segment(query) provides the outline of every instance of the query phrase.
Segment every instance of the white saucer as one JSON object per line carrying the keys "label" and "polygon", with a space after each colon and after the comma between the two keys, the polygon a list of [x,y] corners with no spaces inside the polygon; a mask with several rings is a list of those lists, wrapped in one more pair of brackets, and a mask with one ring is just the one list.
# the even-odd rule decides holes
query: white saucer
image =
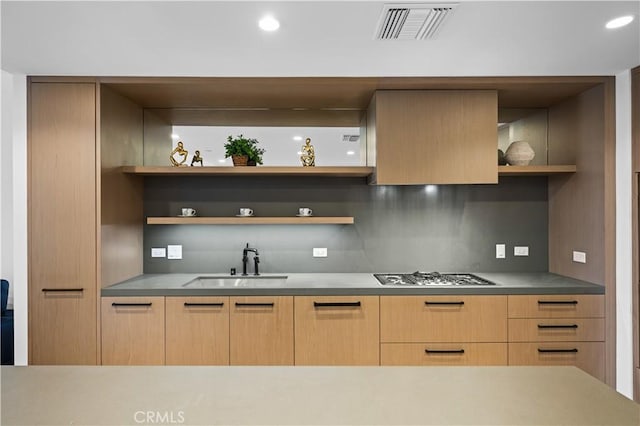
{"label": "white saucer", "polygon": [[311,217],[314,215],[310,214],[306,215],[300,214],[296,214],[297,217]]}
{"label": "white saucer", "polygon": [[177,215],[177,217],[195,217],[198,215]]}
{"label": "white saucer", "polygon": [[253,214],[249,215],[245,215],[239,214],[235,216],[238,217],[251,217],[255,216]]}

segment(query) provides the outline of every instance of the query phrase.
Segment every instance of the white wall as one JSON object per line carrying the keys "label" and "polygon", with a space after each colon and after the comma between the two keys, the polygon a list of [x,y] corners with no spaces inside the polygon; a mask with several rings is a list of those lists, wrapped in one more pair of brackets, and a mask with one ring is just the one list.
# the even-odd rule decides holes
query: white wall
{"label": "white wall", "polygon": [[617,373],[616,382],[617,390],[631,399],[633,395],[633,361],[632,306],[632,213],[631,209],[632,195],[632,161],[631,148],[632,144],[631,131],[631,78],[630,69],[616,75],[616,246],[616,273],[617,339],[616,343],[617,365]]}
{"label": "white wall", "polygon": [[0,165],[2,169],[0,176],[0,234],[1,238],[0,249],[0,275],[10,281],[10,302],[14,308],[15,365],[26,365],[28,360],[27,319],[27,197],[26,106],[26,75],[11,74],[1,70],[1,126]]}

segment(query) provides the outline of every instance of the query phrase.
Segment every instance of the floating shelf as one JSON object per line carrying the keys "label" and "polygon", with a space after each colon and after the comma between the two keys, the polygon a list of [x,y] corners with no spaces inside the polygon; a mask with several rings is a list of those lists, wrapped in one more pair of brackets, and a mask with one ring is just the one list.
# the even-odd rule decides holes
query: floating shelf
{"label": "floating shelf", "polygon": [[361,166],[355,167],[331,167],[327,166],[305,167],[282,167],[262,166],[226,167],[222,166],[218,167],[180,167],[158,166],[124,166],[120,168],[123,173],[150,176],[180,176],[184,175],[207,176],[313,176],[336,177],[366,177],[372,174],[374,168]]}
{"label": "floating shelf", "polygon": [[498,172],[500,176],[546,176],[550,175],[574,173],[576,172],[576,165],[533,165],[531,166],[498,166]]}
{"label": "floating shelf", "polygon": [[201,225],[205,224],[210,225],[257,225],[272,224],[277,225],[284,224],[297,225],[320,224],[354,224],[354,217],[319,217],[314,216],[308,217],[254,217],[147,217],[147,224],[152,225]]}

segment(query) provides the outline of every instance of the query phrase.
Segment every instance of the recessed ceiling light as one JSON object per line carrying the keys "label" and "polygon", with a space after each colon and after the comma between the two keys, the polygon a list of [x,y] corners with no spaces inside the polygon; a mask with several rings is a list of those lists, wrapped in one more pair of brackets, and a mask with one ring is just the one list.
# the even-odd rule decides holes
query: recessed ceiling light
{"label": "recessed ceiling light", "polygon": [[606,24],[606,28],[611,29],[619,28],[627,25],[633,21],[634,17],[630,15],[626,16],[624,16],[616,18],[611,20]]}
{"label": "recessed ceiling light", "polygon": [[178,139],[180,138],[178,134],[172,133],[171,136],[172,139]]}
{"label": "recessed ceiling light", "polygon": [[302,136],[295,136],[294,135],[293,140],[298,141],[302,141]]}
{"label": "recessed ceiling light", "polygon": [[267,31],[273,31],[277,30],[280,26],[280,25],[279,21],[274,18],[273,16],[266,16],[259,20],[259,26],[262,30]]}
{"label": "recessed ceiling light", "polygon": [[225,163],[226,161],[226,159],[219,159],[218,162],[221,163]]}
{"label": "recessed ceiling light", "polygon": [[346,152],[348,153],[345,154],[350,155],[354,155],[355,153],[355,151],[350,151],[352,150]]}
{"label": "recessed ceiling light", "polygon": [[303,154],[302,151],[298,151],[297,153],[298,155],[302,155]]}

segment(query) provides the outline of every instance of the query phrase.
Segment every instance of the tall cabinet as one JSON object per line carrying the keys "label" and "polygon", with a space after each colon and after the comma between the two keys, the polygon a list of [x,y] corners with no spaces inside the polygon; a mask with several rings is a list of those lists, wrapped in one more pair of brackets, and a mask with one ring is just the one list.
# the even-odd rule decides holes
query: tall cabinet
{"label": "tall cabinet", "polygon": [[97,257],[96,142],[96,83],[31,83],[29,92],[28,197],[29,302],[29,363],[35,365],[64,364],[96,364],[98,360],[97,337]]}

